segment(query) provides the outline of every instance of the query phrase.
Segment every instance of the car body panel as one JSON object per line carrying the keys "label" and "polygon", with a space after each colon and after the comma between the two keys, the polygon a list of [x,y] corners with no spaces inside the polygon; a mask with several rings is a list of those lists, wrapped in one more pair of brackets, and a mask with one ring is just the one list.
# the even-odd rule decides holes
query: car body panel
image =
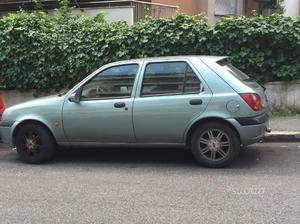
{"label": "car body panel", "polygon": [[[134,105],[133,118],[134,116],[134,127],[138,143],[139,142],[170,142],[179,143],[184,141],[184,132],[189,123],[190,123],[204,111],[211,98],[211,93],[205,93],[197,95],[166,96],[139,98],[135,100]],[[204,102],[200,105],[190,105],[189,101],[194,99],[200,99]]]}
{"label": "car body panel", "polygon": [[[216,62],[220,60],[226,59],[228,57],[201,57],[201,60],[213,71],[230,86],[231,86],[233,90],[238,93],[256,93],[260,96],[262,103],[262,110],[268,114],[270,116],[271,116],[271,112],[269,107],[267,98],[263,87],[254,81],[244,82],[241,81],[232,76],[229,72],[224,69],[217,63]],[[262,112],[260,111],[257,112],[253,111],[249,111],[258,114]]]}
{"label": "car body panel", "polygon": [[65,136],[62,125],[61,112],[64,99],[65,98],[54,95],[56,96],[52,96],[44,97],[26,102],[6,109],[4,114],[5,114],[4,120],[14,121],[14,125],[11,127],[6,127],[1,130],[1,134],[3,142],[12,145],[13,141],[12,140],[12,135],[19,124],[29,120],[39,122],[46,126],[52,133],[57,141],[58,142],[62,141],[66,141]]}
{"label": "car body panel", "polygon": [[[72,103],[67,100],[64,105],[63,112],[63,119],[64,129],[68,141],[73,142],[135,142],[135,139],[132,122],[132,111],[133,101],[132,97],[127,99],[98,100],[87,101],[83,101],[79,103]],[[125,102],[127,110],[123,108],[115,108],[113,104],[119,102]]]}

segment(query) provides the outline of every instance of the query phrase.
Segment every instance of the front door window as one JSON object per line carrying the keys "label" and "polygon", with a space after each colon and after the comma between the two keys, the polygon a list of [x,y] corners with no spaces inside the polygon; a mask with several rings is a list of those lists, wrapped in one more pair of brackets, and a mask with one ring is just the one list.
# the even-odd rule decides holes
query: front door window
{"label": "front door window", "polygon": [[139,67],[137,64],[131,64],[129,65],[125,65],[115,66],[107,69],[101,72],[86,83],[83,87],[81,96],[81,100],[93,100],[102,99],[125,98],[130,98],[131,96],[135,78]]}

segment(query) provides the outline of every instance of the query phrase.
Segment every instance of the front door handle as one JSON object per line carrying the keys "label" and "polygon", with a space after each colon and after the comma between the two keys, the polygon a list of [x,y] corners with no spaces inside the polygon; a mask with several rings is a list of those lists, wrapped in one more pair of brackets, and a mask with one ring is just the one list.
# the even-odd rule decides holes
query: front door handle
{"label": "front door handle", "polygon": [[122,108],[126,106],[127,105],[123,102],[118,102],[114,104],[114,107],[117,108]]}
{"label": "front door handle", "polygon": [[193,99],[192,100],[191,99],[189,103],[191,104],[189,105],[200,105],[204,102],[200,99]]}

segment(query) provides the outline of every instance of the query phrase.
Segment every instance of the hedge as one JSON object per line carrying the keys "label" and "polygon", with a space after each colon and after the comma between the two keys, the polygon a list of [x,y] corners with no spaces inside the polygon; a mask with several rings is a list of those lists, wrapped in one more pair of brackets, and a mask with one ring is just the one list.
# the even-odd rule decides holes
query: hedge
{"label": "hedge", "polygon": [[200,15],[193,17],[182,14],[177,14],[169,19],[160,19],[148,18],[129,27],[125,22],[107,23],[101,14],[94,18],[89,18],[83,15],[72,16],[62,8],[57,17],[51,17],[40,11],[30,13],[22,11],[2,17],[0,21],[0,89],[15,89],[19,90],[36,89],[41,91],[58,90],[71,86],[102,65],[117,60],[155,56],[203,54],[208,55],[226,55],[231,56],[232,63],[253,77],[263,82],[272,81],[291,81],[300,79],[300,18],[291,18],[276,14],[266,17],[255,15],[248,17],[241,16],[224,18],[213,26],[209,26],[205,17]]}

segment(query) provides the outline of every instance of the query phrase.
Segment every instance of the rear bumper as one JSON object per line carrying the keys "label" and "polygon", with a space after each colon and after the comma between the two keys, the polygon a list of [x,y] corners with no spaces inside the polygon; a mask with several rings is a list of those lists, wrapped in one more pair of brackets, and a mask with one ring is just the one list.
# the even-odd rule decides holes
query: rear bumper
{"label": "rear bumper", "polygon": [[238,132],[239,133],[242,145],[245,146],[255,143],[261,140],[262,139],[269,128],[269,118],[267,114],[263,114],[253,117],[233,118],[227,119],[230,123],[234,125]]}
{"label": "rear bumper", "polygon": [[257,125],[262,124],[268,122],[269,117],[267,117],[269,116],[265,113],[255,116],[251,117],[239,117],[234,119],[237,120],[241,126]]}

